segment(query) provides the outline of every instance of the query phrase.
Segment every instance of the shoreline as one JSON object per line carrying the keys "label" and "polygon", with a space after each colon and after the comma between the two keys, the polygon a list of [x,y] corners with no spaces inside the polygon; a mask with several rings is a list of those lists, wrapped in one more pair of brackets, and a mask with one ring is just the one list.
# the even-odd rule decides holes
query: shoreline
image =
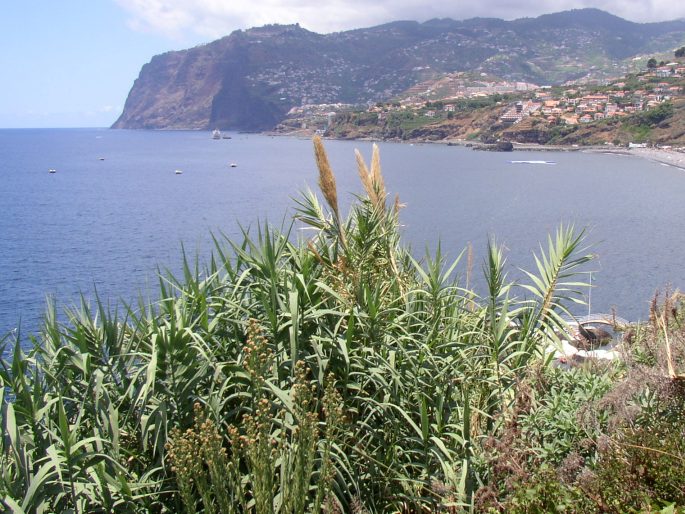
{"label": "shoreline", "polygon": [[670,149],[656,148],[636,148],[630,149],[608,148],[602,148],[600,149],[590,149],[584,150],[590,153],[605,153],[638,157],[667,166],[673,167],[685,171],[685,152]]}
{"label": "shoreline", "polygon": [[[571,152],[602,153],[638,157],[667,166],[673,167],[685,171],[685,151],[663,148],[631,148],[597,145],[589,146],[545,145],[530,143],[513,143],[513,152],[520,151],[545,152]],[[485,149],[490,145],[477,141],[470,141],[462,139],[422,140],[418,139],[412,140],[369,138],[344,138],[324,137],[324,139],[347,141],[378,142],[386,142],[415,145],[420,144],[433,144],[464,147],[476,150]],[[263,132],[264,135],[304,138],[309,138],[314,135],[296,131],[291,133],[275,132]]]}

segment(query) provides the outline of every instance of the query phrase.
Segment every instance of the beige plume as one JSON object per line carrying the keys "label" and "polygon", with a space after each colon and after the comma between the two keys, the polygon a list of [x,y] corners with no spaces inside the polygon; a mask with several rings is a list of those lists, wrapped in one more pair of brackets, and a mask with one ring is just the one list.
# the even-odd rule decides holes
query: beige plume
{"label": "beige plume", "polygon": [[318,135],[313,138],[316,162],[319,172],[319,186],[327,202],[337,219],[340,220],[337,195],[337,187],[335,177],[329,162],[322,140]]}
{"label": "beige plume", "polygon": [[379,147],[374,143],[373,148],[371,164],[370,172],[364,161],[363,157],[359,151],[355,149],[355,153],[358,169],[358,173],[364,188],[369,198],[373,205],[379,208],[384,208],[385,204],[386,192],[381,170]]}
{"label": "beige plume", "polygon": [[319,186],[326,201],[333,212],[341,243],[345,248],[346,240],[338,205],[337,187],[334,174],[329,162],[322,140],[319,136],[314,136],[313,141],[314,145],[316,162],[319,172]]}

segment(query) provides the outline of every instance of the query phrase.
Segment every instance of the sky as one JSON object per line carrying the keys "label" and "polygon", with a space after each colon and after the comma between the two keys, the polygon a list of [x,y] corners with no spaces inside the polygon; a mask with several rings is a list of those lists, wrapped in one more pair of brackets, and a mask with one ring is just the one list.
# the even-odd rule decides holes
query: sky
{"label": "sky", "polygon": [[142,66],[157,54],[210,42],[235,30],[271,23],[300,23],[304,28],[322,33],[370,26],[401,19],[423,21],[437,17],[465,19],[477,16],[510,19],[533,16],[575,8],[596,7],[636,22],[646,22],[685,18],[685,2],[670,0],[546,0],[461,0],[227,0],[2,0],[0,9],[0,128],[57,127],[103,127],[111,125],[121,113],[127,95]]}

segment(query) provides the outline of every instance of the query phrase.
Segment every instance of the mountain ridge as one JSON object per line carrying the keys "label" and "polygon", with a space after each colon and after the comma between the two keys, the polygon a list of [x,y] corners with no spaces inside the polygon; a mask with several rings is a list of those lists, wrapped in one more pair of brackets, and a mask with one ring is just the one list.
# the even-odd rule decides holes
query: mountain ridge
{"label": "mountain ridge", "polygon": [[278,123],[292,107],[308,103],[362,103],[386,100],[424,80],[457,71],[477,71],[496,75],[512,80],[549,84],[578,79],[586,75],[600,76],[627,71],[627,60],[637,55],[674,48],[685,42],[685,20],[643,24],[631,22],[597,9],[579,9],[508,21],[495,18],[473,18],[466,20],[436,18],[423,22],[400,20],[376,26],[326,34],[312,32],[298,25],[268,25],[237,31],[205,45],[156,55],[142,69],[130,91],[123,112],[112,128],[175,129],[232,129],[252,131],[268,130]]}

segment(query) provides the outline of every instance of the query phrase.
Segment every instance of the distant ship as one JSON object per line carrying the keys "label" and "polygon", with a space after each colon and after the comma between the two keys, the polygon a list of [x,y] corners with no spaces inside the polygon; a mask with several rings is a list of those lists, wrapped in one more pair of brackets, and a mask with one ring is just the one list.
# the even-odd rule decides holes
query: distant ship
{"label": "distant ship", "polygon": [[218,129],[214,129],[212,133],[212,139],[219,140],[217,139],[221,139],[221,133]]}
{"label": "distant ship", "polygon": [[513,161],[508,161],[512,164],[542,164],[555,165],[556,163],[555,161],[535,160],[511,160]]}

